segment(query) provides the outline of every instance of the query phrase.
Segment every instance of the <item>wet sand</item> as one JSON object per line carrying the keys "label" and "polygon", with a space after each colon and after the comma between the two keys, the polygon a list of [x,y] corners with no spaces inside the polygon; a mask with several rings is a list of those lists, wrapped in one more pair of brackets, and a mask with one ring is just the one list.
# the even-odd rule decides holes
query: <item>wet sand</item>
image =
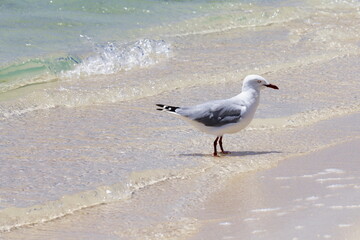
{"label": "wet sand", "polygon": [[359,239],[360,211],[360,171],[359,167],[360,145],[360,138],[332,146],[306,155],[292,158],[280,163],[278,167],[263,171],[245,174],[229,181],[225,189],[213,195],[202,209],[195,215],[203,225],[200,231],[190,239],[291,239],[295,240],[306,239],[337,239],[346,240]]}
{"label": "wet sand", "polygon": [[[81,210],[61,218],[42,224],[30,225],[1,235],[2,239],[86,239],[206,239],[342,239],[358,239],[358,226],[360,222],[360,172],[358,168],[359,145],[360,141],[359,137],[360,129],[358,123],[360,114],[353,114],[318,123],[314,125],[287,132],[286,137],[281,134],[272,134],[274,139],[286,139],[296,145],[297,151],[287,151],[284,144],[274,152],[250,151],[234,152],[231,156],[216,158],[198,155],[198,159],[207,158],[213,162],[213,166],[200,173],[188,175],[187,177],[169,179],[140,189],[132,194],[131,198]],[[263,159],[263,170],[250,170],[254,160]],[[239,175],[236,163],[249,167]],[[303,147],[300,142],[313,143],[313,151]],[[266,164],[265,160],[270,158],[279,159],[278,164]],[[267,145],[271,146],[270,141],[265,141]],[[256,135],[254,131],[249,132]]]}

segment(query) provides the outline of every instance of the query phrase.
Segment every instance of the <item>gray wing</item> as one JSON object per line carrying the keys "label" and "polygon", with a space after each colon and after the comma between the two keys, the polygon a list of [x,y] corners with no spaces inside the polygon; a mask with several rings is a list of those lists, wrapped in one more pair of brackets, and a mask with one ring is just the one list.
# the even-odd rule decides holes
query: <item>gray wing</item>
{"label": "gray wing", "polygon": [[186,117],[210,127],[218,127],[223,126],[227,124],[240,122],[241,117],[243,112],[245,108],[245,106],[241,104],[236,104],[231,101],[227,100],[218,100],[220,101],[215,101],[198,105],[193,107],[181,108],[177,109],[176,112],[185,117]]}

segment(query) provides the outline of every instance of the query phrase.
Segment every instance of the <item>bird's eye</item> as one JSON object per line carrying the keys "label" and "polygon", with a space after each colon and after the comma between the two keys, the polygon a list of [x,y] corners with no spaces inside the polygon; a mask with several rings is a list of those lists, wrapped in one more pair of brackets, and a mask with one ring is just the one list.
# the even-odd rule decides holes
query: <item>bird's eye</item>
{"label": "bird's eye", "polygon": [[263,81],[259,80],[256,82],[260,83]]}

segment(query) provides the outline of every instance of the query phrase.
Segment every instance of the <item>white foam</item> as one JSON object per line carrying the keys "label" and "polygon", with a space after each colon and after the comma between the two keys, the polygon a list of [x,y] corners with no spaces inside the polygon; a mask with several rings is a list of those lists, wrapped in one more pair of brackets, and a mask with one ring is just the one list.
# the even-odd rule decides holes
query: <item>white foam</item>
{"label": "white foam", "polygon": [[252,234],[258,234],[267,232],[267,230],[256,230],[252,231]]}
{"label": "white foam", "polygon": [[338,227],[341,228],[347,228],[353,226],[353,224],[338,224]]}
{"label": "white foam", "polygon": [[360,205],[349,205],[345,207],[347,208],[345,209],[356,209],[360,208]]}
{"label": "white foam", "polygon": [[334,206],[330,206],[329,208],[334,210],[338,210],[351,209],[359,209],[360,207],[360,205],[348,205],[346,206],[336,205]]}
{"label": "white foam", "polygon": [[322,203],[316,203],[318,204],[313,204],[314,207],[323,207],[326,205]]}
{"label": "white foam", "polygon": [[344,188],[347,186],[344,184],[332,184],[334,185],[329,185],[325,188],[332,188],[330,189],[340,188]]}
{"label": "white foam", "polygon": [[325,169],[324,171],[319,173],[320,174],[332,174],[330,173],[339,174],[344,174],[345,172],[344,170],[340,169],[332,168],[328,168],[330,169]]}
{"label": "white foam", "polygon": [[317,175],[304,175],[300,177],[304,178],[312,178],[316,176]]}
{"label": "white foam", "polygon": [[250,211],[256,213],[261,213],[272,212],[280,210],[282,208],[262,208],[260,209],[255,209]]}
{"label": "white foam", "polygon": [[294,179],[294,177],[277,177],[274,179],[279,180],[287,180]]}
{"label": "white foam", "polygon": [[[328,168],[330,169],[325,169],[322,171],[312,174],[305,174],[301,176],[282,176],[274,178],[277,180],[290,180],[300,178],[313,178],[319,176],[331,174],[344,174],[345,172],[344,170],[333,168]],[[324,181],[330,181],[333,179],[342,179],[340,178],[327,178],[328,180],[325,179]],[[323,179],[318,179],[315,181],[321,182],[322,180]]]}
{"label": "white foam", "polygon": [[342,178],[336,177],[338,178],[324,178],[316,179],[316,182],[323,183],[325,182],[336,181],[353,180],[356,178],[352,177]]}
{"label": "white foam", "polygon": [[276,214],[276,216],[281,217],[282,216],[284,216],[290,213],[288,212],[280,212]]}
{"label": "white foam", "polygon": [[328,208],[336,210],[341,210],[345,208],[346,207],[342,206],[338,205],[339,206],[331,206]]}
{"label": "white foam", "polygon": [[135,42],[129,43],[124,45],[120,45],[115,42],[109,42],[105,44],[95,44],[95,48],[96,54],[90,56],[84,60],[72,70],[68,71],[62,73],[62,77],[67,78],[84,76],[113,74],[122,71],[126,71],[134,68],[135,67],[146,67],[154,64],[158,62],[159,57],[166,56],[170,53],[170,44],[169,44],[162,40],[141,39]]}
{"label": "white foam", "polygon": [[345,172],[344,170],[332,168],[328,168],[330,169],[324,169],[324,170],[314,174],[307,175],[303,175],[302,178],[311,178],[323,175],[334,174],[344,174]]}
{"label": "white foam", "polygon": [[358,186],[354,184],[331,184],[333,185],[329,185],[325,187],[329,189],[334,189],[347,188],[352,187],[356,188]]}
{"label": "white foam", "polygon": [[254,221],[258,221],[261,219],[259,218],[246,218],[242,221],[247,222]]}
{"label": "white foam", "polygon": [[218,224],[221,226],[229,226],[233,224],[230,222],[222,222]]}
{"label": "white foam", "polygon": [[304,200],[309,201],[315,201],[319,199],[319,197],[315,196],[312,196],[308,197]]}
{"label": "white foam", "polygon": [[300,225],[296,226],[295,227],[296,230],[300,230],[304,229],[304,226]]}

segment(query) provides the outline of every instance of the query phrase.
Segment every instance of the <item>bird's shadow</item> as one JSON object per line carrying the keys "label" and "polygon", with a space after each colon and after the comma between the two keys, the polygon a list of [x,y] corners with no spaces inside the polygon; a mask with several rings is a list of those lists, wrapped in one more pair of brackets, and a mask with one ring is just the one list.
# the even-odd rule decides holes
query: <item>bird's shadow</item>
{"label": "bird's shadow", "polygon": [[[236,157],[256,155],[272,154],[277,153],[283,153],[280,151],[235,151],[233,152],[228,153],[230,154],[225,154],[219,153],[219,156],[222,157]],[[214,155],[210,154],[194,153],[191,153],[187,154],[180,154],[180,156],[185,157],[211,157]]]}

